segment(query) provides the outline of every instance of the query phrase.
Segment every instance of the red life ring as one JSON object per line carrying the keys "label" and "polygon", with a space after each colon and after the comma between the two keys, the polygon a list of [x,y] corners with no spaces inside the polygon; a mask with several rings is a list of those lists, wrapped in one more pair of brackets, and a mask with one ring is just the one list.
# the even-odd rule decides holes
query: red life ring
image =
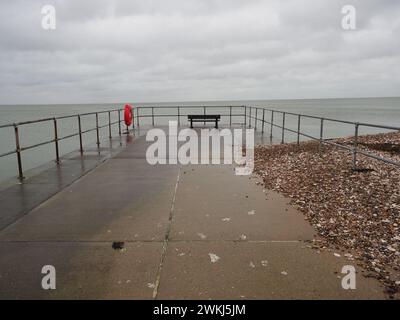
{"label": "red life ring", "polygon": [[126,104],[124,110],[124,121],[127,127],[131,125],[133,121],[133,117],[132,106],[128,104]]}

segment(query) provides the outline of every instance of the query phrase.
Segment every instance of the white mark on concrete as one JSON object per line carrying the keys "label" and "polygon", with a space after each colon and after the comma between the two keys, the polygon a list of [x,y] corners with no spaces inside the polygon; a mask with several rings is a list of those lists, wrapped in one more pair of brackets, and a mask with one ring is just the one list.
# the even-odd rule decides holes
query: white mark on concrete
{"label": "white mark on concrete", "polygon": [[211,262],[212,263],[216,263],[219,259],[220,261],[220,257],[213,253],[209,253],[210,258]]}
{"label": "white mark on concrete", "polygon": [[126,279],[126,282],[127,284],[131,282],[132,281],[128,279],[127,281]]}
{"label": "white mark on concrete", "polygon": [[251,268],[255,268],[255,264],[251,261],[249,265]]}
{"label": "white mark on concrete", "polygon": [[261,264],[263,267],[267,267],[268,265],[268,261],[267,260],[263,260],[262,259]]}
{"label": "white mark on concrete", "polygon": [[334,253],[334,256],[337,257],[341,257],[341,255],[337,253]]}
{"label": "white mark on concrete", "polygon": [[227,222],[228,222],[232,219],[230,218],[226,217],[228,218],[223,218],[222,221]]}
{"label": "white mark on concrete", "polygon": [[252,211],[248,211],[248,215],[255,215],[255,210],[250,210]]}
{"label": "white mark on concrete", "polygon": [[156,287],[154,283],[147,283],[147,287],[151,289],[154,289]]}
{"label": "white mark on concrete", "polygon": [[289,275],[288,274],[286,271],[282,271],[281,274],[285,276]]}
{"label": "white mark on concrete", "polygon": [[178,256],[184,256],[186,254],[183,252],[181,253],[179,253]]}
{"label": "white mark on concrete", "polygon": [[240,236],[241,241],[242,240],[246,240],[247,238],[247,236],[243,234]]}
{"label": "white mark on concrete", "polygon": [[208,237],[202,233],[197,233],[197,234],[201,239],[205,239]]}

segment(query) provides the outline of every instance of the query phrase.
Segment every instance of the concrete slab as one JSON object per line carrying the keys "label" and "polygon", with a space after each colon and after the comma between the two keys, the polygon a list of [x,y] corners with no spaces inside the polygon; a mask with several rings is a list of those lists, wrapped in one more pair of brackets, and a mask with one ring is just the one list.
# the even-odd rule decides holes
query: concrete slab
{"label": "concrete slab", "polygon": [[255,181],[246,176],[235,176],[233,166],[223,165],[201,165],[197,166],[182,166],[180,180],[176,198],[170,240],[312,240],[316,231],[304,220],[304,216],[288,204],[288,200],[276,193],[271,191],[264,193],[262,187],[256,185]]}
{"label": "concrete slab", "polygon": [[171,203],[179,169],[173,166],[150,166],[142,160],[132,159],[115,159],[96,169],[59,193],[1,232],[0,240],[32,240],[36,241],[65,240],[76,241],[99,240],[164,240],[166,226],[169,218]]}
{"label": "concrete slab", "polygon": [[[0,299],[151,299],[153,292],[152,284],[156,281],[159,259],[162,248],[162,243],[132,243],[126,244],[126,250],[120,251],[112,249],[111,243],[64,243],[60,242],[46,243],[2,243],[0,245]],[[56,269],[56,290],[43,290],[41,286],[43,276],[41,272],[43,265],[53,265]]]}
{"label": "concrete slab", "polygon": [[58,166],[54,163],[49,163],[34,169],[24,172],[26,179],[21,183],[14,180],[6,181],[0,185],[0,230],[11,224],[49,198],[100,164],[116,152],[121,150],[120,142],[117,144],[115,140],[109,140],[105,143],[109,148],[102,148],[99,152],[96,147],[96,153],[94,156],[90,148],[86,148],[83,156],[78,152],[73,152],[68,154],[61,158],[61,162]]}
{"label": "concrete slab", "polygon": [[[377,281],[362,277],[360,273],[357,275],[356,290],[344,290],[341,285],[341,268],[350,263],[342,258],[337,258],[331,253],[323,253],[317,254],[315,250],[306,248],[300,243],[258,242],[202,241],[200,242],[170,242],[164,264],[157,298],[162,299],[384,299],[382,289]],[[215,262],[211,260],[210,253],[213,258]]]}

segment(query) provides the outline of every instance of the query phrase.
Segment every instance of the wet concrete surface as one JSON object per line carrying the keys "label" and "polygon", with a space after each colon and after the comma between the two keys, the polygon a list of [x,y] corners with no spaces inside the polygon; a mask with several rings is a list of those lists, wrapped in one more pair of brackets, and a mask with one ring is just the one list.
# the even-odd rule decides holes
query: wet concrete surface
{"label": "wet concrete surface", "polygon": [[[149,165],[144,157],[149,143],[145,141],[143,128],[138,138],[82,176],[64,184],[51,183],[54,173],[48,172],[33,178],[36,183],[26,183],[19,188],[26,188],[26,201],[18,197],[18,189],[14,190],[14,201],[8,201],[2,207],[2,216],[12,216],[15,221],[0,230],[0,298],[13,299],[86,299],[96,298],[117,299],[290,299],[385,298],[378,281],[363,278],[358,269],[357,290],[344,290],[341,286],[341,266],[354,263],[334,256],[331,252],[319,252],[307,248],[305,241],[313,239],[315,232],[300,213],[287,204],[287,199],[256,184],[255,178],[235,176],[233,167],[228,165]],[[57,270],[57,290],[48,291],[41,289],[41,267],[52,264]],[[115,250],[112,246],[114,241],[124,241],[123,250]],[[44,200],[34,203],[35,195],[41,193]]]}

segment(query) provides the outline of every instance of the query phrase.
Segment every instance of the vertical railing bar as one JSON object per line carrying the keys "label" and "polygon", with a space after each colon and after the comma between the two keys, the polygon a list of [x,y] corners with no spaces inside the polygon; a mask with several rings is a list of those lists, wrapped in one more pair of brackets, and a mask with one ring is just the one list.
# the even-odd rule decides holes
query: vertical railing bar
{"label": "vertical railing bar", "polygon": [[274,118],[274,112],[272,109],[271,114],[271,122],[270,135],[270,139],[272,142],[273,134]]}
{"label": "vertical railing bar", "polygon": [[118,112],[118,128],[119,136],[121,136],[121,117],[120,112],[121,110],[116,111]]}
{"label": "vertical railing bar", "polygon": [[96,131],[97,141],[96,143],[99,149],[100,144],[99,133],[99,123],[98,114],[96,111]]}
{"label": "vertical railing bar", "polygon": [[320,154],[322,152],[323,138],[324,121],[324,120],[325,119],[321,118],[320,127],[320,137],[319,146],[319,150]]}
{"label": "vertical railing bar", "polygon": [[178,126],[180,126],[180,108],[178,105],[177,109],[178,113]]}
{"label": "vertical railing bar", "polygon": [[230,126],[232,126],[232,106],[230,106]]}
{"label": "vertical railing bar", "polygon": [[301,144],[300,143],[300,134],[301,120],[301,116],[299,113],[298,118],[298,122],[297,137],[297,145]]}
{"label": "vertical railing bar", "polygon": [[257,131],[257,125],[258,113],[258,109],[256,106],[255,110],[256,110],[254,123],[255,131]]}
{"label": "vertical railing bar", "polygon": [[58,132],[57,119],[55,118],[53,119],[54,127],[54,140],[55,144],[56,158],[56,163],[59,164],[60,162],[59,151],[58,136]]}
{"label": "vertical railing bar", "polygon": [[151,107],[152,113],[152,125],[154,128],[154,107]]}
{"label": "vertical railing bar", "polygon": [[285,125],[286,113],[284,112],[283,111],[282,127],[282,139],[281,143],[284,144],[285,134]]}
{"label": "vertical railing bar", "polygon": [[251,119],[252,111],[252,107],[249,107],[249,128],[251,128]]}
{"label": "vertical railing bar", "polygon": [[[204,116],[206,115],[206,106],[203,106]],[[204,122],[204,126],[206,124],[205,120]]]}
{"label": "vertical railing bar", "polygon": [[247,123],[247,106],[244,106],[244,125],[246,129]]}
{"label": "vertical railing bar", "polygon": [[82,134],[81,117],[82,116],[78,115],[78,122],[79,136],[80,150],[81,156],[83,153],[83,147]]}
{"label": "vertical railing bar", "polygon": [[262,118],[262,133],[264,133],[265,121],[265,110],[263,107],[263,111],[262,115],[263,113]]}
{"label": "vertical railing bar", "polygon": [[355,125],[354,146],[353,147],[353,170],[357,170],[357,157],[358,139],[359,129],[359,125],[357,122]]}
{"label": "vertical railing bar", "polygon": [[24,180],[22,165],[21,151],[19,135],[19,130],[18,125],[14,124],[15,140],[16,146],[16,150],[18,166],[18,172],[19,176],[18,176],[20,181]]}
{"label": "vertical railing bar", "polygon": [[141,126],[140,125],[139,122],[140,114],[139,116],[139,111],[140,107],[138,107],[136,108],[137,112],[137,127]]}
{"label": "vertical railing bar", "polygon": [[111,113],[112,112],[108,111],[108,121],[109,135],[109,139],[112,139],[111,122]]}

